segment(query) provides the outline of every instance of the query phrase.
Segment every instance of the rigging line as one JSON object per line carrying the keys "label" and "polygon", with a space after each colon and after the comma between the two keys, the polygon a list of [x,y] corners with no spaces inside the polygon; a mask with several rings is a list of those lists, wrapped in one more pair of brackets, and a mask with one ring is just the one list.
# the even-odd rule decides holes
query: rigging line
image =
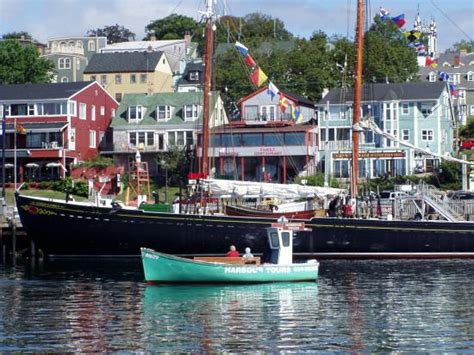
{"label": "rigging line", "polygon": [[439,7],[435,2],[434,0],[430,0],[431,4],[450,22],[453,25],[463,34],[465,35],[468,40],[473,41],[473,38],[469,35],[462,29],[458,26],[456,22],[451,19],[446,13],[446,12]]}

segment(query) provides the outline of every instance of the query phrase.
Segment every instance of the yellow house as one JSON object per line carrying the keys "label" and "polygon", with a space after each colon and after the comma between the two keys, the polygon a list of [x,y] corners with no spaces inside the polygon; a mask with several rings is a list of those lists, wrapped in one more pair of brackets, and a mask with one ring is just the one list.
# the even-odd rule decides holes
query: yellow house
{"label": "yellow house", "polygon": [[146,51],[142,52],[126,52],[100,53],[94,54],[84,71],[84,81],[98,81],[116,100],[120,102],[124,94],[149,94],[169,92],[173,92],[173,86],[172,71],[166,55],[160,51]]}

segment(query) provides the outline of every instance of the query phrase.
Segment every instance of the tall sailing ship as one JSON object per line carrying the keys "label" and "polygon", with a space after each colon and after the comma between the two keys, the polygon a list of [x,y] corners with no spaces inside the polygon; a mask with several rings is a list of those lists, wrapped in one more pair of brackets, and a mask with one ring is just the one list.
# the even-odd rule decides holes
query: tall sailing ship
{"label": "tall sailing ship", "polygon": [[[139,256],[141,247],[156,249],[169,254],[182,255],[222,255],[232,243],[242,250],[246,247],[259,254],[267,252],[266,231],[279,217],[251,215],[239,216],[182,211],[164,211],[117,206],[99,206],[86,203],[60,201],[17,194],[16,199],[21,222],[38,248],[50,256]],[[420,221],[319,217],[313,217],[302,220],[311,231],[294,232],[294,253],[295,257],[320,258],[433,257],[474,257],[474,223],[457,221]],[[201,167],[203,177],[209,177],[208,143],[209,139],[209,95],[211,83],[211,69],[213,18],[212,0],[207,0],[206,15],[205,82],[204,87],[203,141]],[[354,91],[354,125],[358,124],[360,109],[360,94],[361,88],[363,1],[359,0],[358,5],[356,40],[357,47],[356,76]],[[353,159],[351,189],[354,198],[357,191],[357,159]],[[353,157],[358,157],[359,131],[353,130]]]}

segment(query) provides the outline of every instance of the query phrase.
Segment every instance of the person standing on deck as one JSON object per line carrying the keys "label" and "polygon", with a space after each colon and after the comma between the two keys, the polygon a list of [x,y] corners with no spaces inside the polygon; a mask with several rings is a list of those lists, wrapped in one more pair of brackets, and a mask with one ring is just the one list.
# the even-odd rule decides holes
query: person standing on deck
{"label": "person standing on deck", "polygon": [[245,254],[242,256],[245,258],[252,258],[254,257],[252,253],[251,254],[251,249],[248,247],[246,247],[245,250]]}
{"label": "person standing on deck", "polygon": [[235,246],[233,245],[231,245],[228,252],[227,252],[226,256],[229,257],[239,257],[240,255],[238,251],[237,251]]}

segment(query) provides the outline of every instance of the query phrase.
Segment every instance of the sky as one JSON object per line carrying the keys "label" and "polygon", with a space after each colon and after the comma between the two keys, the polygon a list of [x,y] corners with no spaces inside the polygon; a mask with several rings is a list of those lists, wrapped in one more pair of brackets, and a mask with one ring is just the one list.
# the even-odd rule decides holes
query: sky
{"label": "sky", "polygon": [[[0,0],[0,34],[22,31],[27,31],[38,41],[45,43],[48,38],[85,35],[88,30],[116,24],[122,25],[136,34],[136,39],[141,40],[145,34],[145,26],[155,20],[176,13],[199,19],[198,11],[204,9],[204,0]],[[336,34],[354,38],[356,0],[216,0],[216,8],[221,15],[225,7],[228,15],[241,16],[254,12],[260,12],[282,20],[290,32],[299,37],[308,37],[315,31],[321,30],[330,36]],[[411,30],[418,8],[423,21],[429,22],[432,18],[436,20],[438,29],[438,50],[443,51],[461,40],[472,40],[474,36],[474,0],[386,0],[367,0],[369,7],[369,19],[373,18],[381,7],[390,11],[390,15],[395,16],[404,13],[407,22],[404,29]]]}

